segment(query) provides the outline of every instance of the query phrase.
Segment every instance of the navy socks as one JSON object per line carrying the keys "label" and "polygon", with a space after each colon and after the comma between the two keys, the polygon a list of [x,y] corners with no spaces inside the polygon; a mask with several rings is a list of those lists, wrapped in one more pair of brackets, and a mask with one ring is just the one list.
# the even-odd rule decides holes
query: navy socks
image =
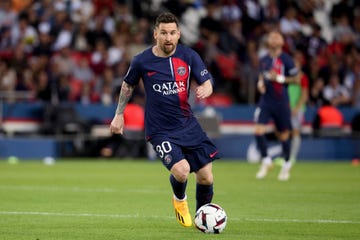
{"label": "navy socks", "polygon": [[174,194],[179,200],[184,199],[186,195],[185,192],[187,184],[187,181],[183,183],[177,181],[173,175],[171,173],[170,177],[170,181],[173,191]]}
{"label": "navy socks", "polygon": [[202,206],[206,204],[211,202],[213,197],[213,184],[209,185],[205,185],[197,184],[196,187],[196,210],[197,210]]}

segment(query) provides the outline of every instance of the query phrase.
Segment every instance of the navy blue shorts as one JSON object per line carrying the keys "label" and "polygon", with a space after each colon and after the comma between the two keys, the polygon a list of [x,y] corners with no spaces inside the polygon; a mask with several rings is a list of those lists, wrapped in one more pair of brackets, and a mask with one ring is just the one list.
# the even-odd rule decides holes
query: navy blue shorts
{"label": "navy blue shorts", "polygon": [[270,122],[270,120],[273,120],[275,126],[278,131],[290,130],[292,129],[291,124],[291,113],[290,108],[288,105],[282,104],[275,105],[266,104],[268,105],[263,104],[258,106],[255,111],[254,117],[254,121],[257,123],[262,124],[266,124]]}
{"label": "navy blue shorts", "polygon": [[205,134],[197,144],[189,145],[185,143],[184,144],[180,144],[177,139],[173,139],[168,136],[157,136],[153,137],[150,141],[157,155],[161,160],[164,166],[169,170],[171,169],[173,165],[183,159],[187,160],[190,166],[190,172],[196,172],[203,167],[214,160],[219,158],[219,151],[209,138]]}

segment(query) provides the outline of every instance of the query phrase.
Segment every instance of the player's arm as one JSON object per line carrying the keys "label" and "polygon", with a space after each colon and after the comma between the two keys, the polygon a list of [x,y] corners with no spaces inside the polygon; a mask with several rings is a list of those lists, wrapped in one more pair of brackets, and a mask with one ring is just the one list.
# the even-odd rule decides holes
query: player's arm
{"label": "player's arm", "polygon": [[[301,80],[301,94],[299,99],[296,105],[293,110],[293,114],[294,112],[295,114],[305,105],[308,100],[309,93],[308,86],[308,80],[303,80],[305,79]],[[302,76],[303,74],[304,73],[300,72],[300,78],[303,78],[307,76]]]}
{"label": "player's arm", "polygon": [[275,81],[282,84],[287,83],[297,83],[297,85],[300,81],[299,74],[298,74],[291,76],[287,76],[280,74],[276,73],[276,72],[272,70],[266,73],[266,78],[272,81]]}
{"label": "player's arm", "polygon": [[124,122],[124,115],[123,115],[126,105],[130,99],[132,95],[135,87],[129,84],[124,81],[122,84],[121,90],[119,96],[118,104],[116,110],[115,115],[112,121],[110,126],[110,130],[112,133],[119,134],[123,134]]}
{"label": "player's arm", "polygon": [[196,87],[196,97],[200,99],[203,99],[208,97],[212,94],[213,90],[212,80],[208,79],[200,85]]}
{"label": "player's arm", "polygon": [[[309,93],[307,80],[304,80],[304,82],[306,83],[302,84],[301,89],[301,95],[299,100],[298,105],[301,106],[305,105],[308,100]],[[300,75],[304,74],[302,73],[298,74]],[[305,75],[304,77],[306,77]]]}
{"label": "player's arm", "polygon": [[260,93],[263,94],[266,92],[266,86],[265,88],[264,78],[262,74],[260,74],[258,78],[257,84],[257,88]]}
{"label": "player's arm", "polygon": [[286,76],[285,79],[285,83],[292,83],[299,84],[300,82],[300,78],[299,74],[297,74],[293,76]]}

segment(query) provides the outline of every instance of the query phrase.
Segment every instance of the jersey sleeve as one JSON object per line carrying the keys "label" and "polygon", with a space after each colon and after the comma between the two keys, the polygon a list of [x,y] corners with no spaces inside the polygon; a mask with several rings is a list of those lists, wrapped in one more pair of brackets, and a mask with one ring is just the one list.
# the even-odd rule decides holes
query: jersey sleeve
{"label": "jersey sleeve", "polygon": [[127,83],[133,86],[138,84],[142,75],[141,65],[139,61],[139,56],[135,56],[132,61],[126,75],[125,74],[124,81]]}
{"label": "jersey sleeve", "polygon": [[204,63],[198,53],[192,50],[191,52],[192,60],[191,69],[192,73],[192,77],[194,77],[196,81],[199,85],[210,79],[213,84],[213,80],[214,81],[212,76],[208,70],[207,69]]}
{"label": "jersey sleeve", "polygon": [[297,75],[299,71],[297,67],[296,67],[294,62],[292,58],[288,55],[286,55],[286,60],[285,65],[286,63],[285,70],[285,75],[288,76],[292,77],[293,76]]}
{"label": "jersey sleeve", "polygon": [[308,75],[303,74],[300,80],[300,84],[302,89],[309,89],[309,80],[307,76]]}

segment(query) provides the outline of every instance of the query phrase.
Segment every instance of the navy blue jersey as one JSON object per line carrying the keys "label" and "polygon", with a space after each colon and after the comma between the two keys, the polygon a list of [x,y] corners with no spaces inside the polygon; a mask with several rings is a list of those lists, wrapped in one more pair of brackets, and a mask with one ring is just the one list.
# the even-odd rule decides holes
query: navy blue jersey
{"label": "navy blue jersey", "polygon": [[272,70],[279,74],[284,75],[282,76],[288,77],[297,75],[298,71],[292,59],[289,55],[285,53],[281,53],[280,57],[272,58],[269,54],[260,59],[260,72],[264,77],[264,81],[266,89],[265,93],[261,95],[259,104],[261,105],[266,103],[269,104],[282,102],[288,104],[289,100],[287,88],[287,84],[281,84],[272,80],[266,79],[266,73]]}
{"label": "navy blue jersey", "polygon": [[280,131],[289,130],[291,129],[291,115],[288,92],[287,89],[287,84],[281,84],[266,78],[266,73],[272,70],[279,74],[283,75],[286,77],[293,76],[297,75],[298,71],[291,57],[287,53],[282,53],[278,58],[272,58],[271,56],[267,55],[260,60],[260,72],[263,76],[266,89],[265,93],[261,95],[258,106],[254,114],[254,119],[256,123],[267,124],[272,119],[274,122],[276,129]]}
{"label": "navy blue jersey", "polygon": [[145,129],[148,140],[156,135],[165,135],[178,138],[184,137],[182,141],[195,141],[194,136],[187,137],[189,131],[196,133],[199,125],[194,115],[188,102],[190,87],[190,81],[193,77],[199,85],[211,78],[211,76],[200,57],[195,51],[188,47],[179,44],[176,49],[175,53],[169,57],[158,57],[154,55],[151,47],[134,57],[124,81],[131,85],[137,85],[142,78],[146,94],[145,117]]}

